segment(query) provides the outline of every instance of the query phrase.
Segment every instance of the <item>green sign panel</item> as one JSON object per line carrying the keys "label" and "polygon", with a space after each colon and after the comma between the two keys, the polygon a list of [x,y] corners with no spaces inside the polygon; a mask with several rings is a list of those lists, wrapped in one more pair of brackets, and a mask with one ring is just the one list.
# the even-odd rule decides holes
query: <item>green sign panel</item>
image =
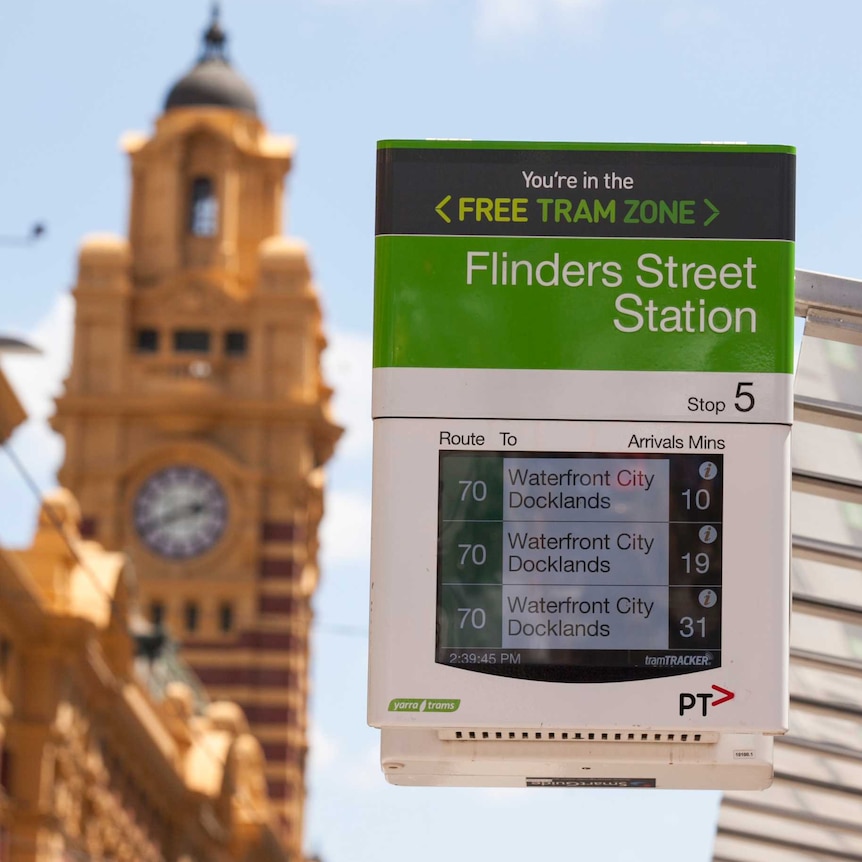
{"label": "green sign panel", "polygon": [[697,145],[623,145],[389,141],[379,144],[374,367],[696,371],[791,373],[793,329],[794,150],[788,147]]}

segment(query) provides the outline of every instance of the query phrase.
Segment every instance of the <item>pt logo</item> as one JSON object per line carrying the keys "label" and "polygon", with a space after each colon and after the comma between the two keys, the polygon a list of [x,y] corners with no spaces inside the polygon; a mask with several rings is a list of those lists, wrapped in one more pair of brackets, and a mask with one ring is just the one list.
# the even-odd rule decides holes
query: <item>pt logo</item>
{"label": "pt logo", "polygon": [[[681,692],[679,696],[679,715],[682,716],[688,711],[696,707],[699,700],[702,714],[705,718],[709,706],[714,707],[729,701],[735,697],[735,693],[713,684],[713,692],[704,692],[698,693]],[[714,700],[715,695],[714,692],[717,692],[724,696]]]}

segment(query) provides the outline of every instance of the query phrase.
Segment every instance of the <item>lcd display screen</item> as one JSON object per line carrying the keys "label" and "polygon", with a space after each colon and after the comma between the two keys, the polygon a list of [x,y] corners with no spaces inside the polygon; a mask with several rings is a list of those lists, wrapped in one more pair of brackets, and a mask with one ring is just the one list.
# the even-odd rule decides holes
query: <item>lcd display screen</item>
{"label": "lcd display screen", "polygon": [[554,682],[589,683],[643,679],[709,670],[721,666],[723,459],[721,452],[638,454],[442,450],[439,457],[436,662],[469,671]]}

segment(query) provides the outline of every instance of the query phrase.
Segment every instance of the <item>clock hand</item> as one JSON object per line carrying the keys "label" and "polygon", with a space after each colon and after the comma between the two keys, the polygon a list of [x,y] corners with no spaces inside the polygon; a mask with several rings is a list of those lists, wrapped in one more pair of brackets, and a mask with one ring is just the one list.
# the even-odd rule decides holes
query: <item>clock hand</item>
{"label": "clock hand", "polygon": [[200,501],[172,509],[158,517],[144,523],[140,526],[144,531],[149,531],[180,520],[183,520],[191,516],[199,514],[205,510],[205,504]]}

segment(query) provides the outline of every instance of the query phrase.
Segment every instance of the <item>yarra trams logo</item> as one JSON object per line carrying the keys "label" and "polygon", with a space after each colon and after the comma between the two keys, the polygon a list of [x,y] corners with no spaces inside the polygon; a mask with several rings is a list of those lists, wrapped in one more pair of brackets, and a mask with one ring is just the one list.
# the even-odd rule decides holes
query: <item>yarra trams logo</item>
{"label": "yarra trams logo", "polygon": [[[683,692],[679,693],[679,715],[682,716],[687,712],[693,709],[700,708],[702,716],[706,717],[708,708],[717,706],[725,703],[731,700],[735,697],[735,693],[714,684],[711,692],[701,692],[697,693]],[[717,692],[723,696],[715,700]]]}
{"label": "yarra trams logo", "polygon": [[387,711],[394,712],[436,712],[440,713],[453,712],[458,710],[461,702],[460,699],[438,699],[416,698],[397,698],[390,701]]}

